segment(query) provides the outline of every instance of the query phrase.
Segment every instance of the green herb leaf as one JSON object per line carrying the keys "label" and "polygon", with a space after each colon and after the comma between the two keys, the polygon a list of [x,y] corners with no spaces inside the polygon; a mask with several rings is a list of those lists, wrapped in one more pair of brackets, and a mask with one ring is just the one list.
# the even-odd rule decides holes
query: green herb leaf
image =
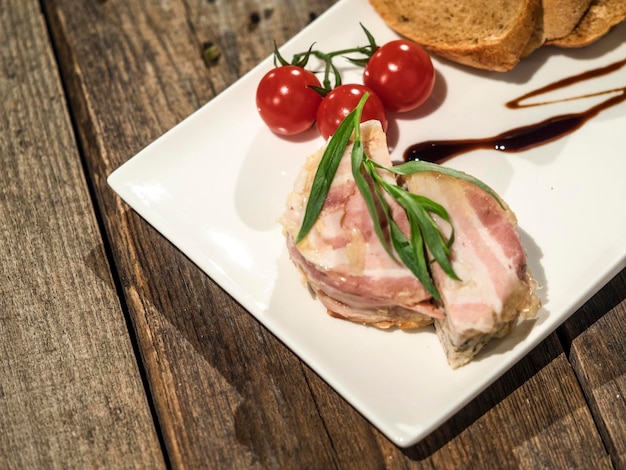
{"label": "green herb leaf", "polygon": [[407,268],[415,275],[420,282],[435,299],[439,300],[440,296],[433,282],[426,256],[422,234],[414,217],[409,216],[409,220],[411,229],[411,241],[409,242],[394,220],[391,224],[392,232],[392,239],[394,248]]}
{"label": "green herb leaf", "polygon": [[380,166],[380,167],[397,174],[402,175],[408,175],[421,172],[437,172],[449,176],[465,180],[477,186],[486,192],[494,198],[503,209],[504,205],[495,192],[483,182],[476,178],[463,172],[447,167],[442,166],[437,164],[424,161],[410,161],[402,164],[389,167]]}
{"label": "green herb leaf", "polygon": [[[410,229],[410,244],[412,248],[415,262],[418,266],[414,267],[407,261],[406,255],[399,254],[407,266],[434,297],[438,299],[439,295],[434,286],[427,261],[427,249],[448,276],[454,279],[459,279],[451,266],[449,258],[451,253],[450,248],[454,233],[452,226],[450,239],[445,239],[438,226],[429,213],[434,213],[451,225],[447,211],[439,204],[424,196],[411,193],[396,185],[388,182],[377,174],[375,181],[405,209]],[[380,168],[380,165],[374,165]]]}
{"label": "green herb leaf", "polygon": [[[423,238],[423,242],[431,254],[447,275],[455,280],[459,280],[450,263],[449,257],[451,253],[450,249],[454,232],[447,211],[440,205],[426,197],[414,194],[396,186],[392,188],[396,198],[406,211],[410,222],[418,226]],[[435,213],[452,227],[452,230],[450,239],[445,239],[438,226],[430,214]]]}
{"label": "green herb leaf", "polygon": [[[395,259],[394,255],[388,240],[390,236],[388,231],[389,223],[392,219],[388,205],[385,200],[378,187],[373,183],[374,178],[370,170],[373,166],[366,164],[370,161],[366,156],[364,152],[360,135],[360,123],[362,107],[370,94],[365,93],[356,109],[357,112],[354,117],[355,129],[355,135],[353,148],[351,157],[352,169],[352,173],[357,187],[366,204],[369,214],[372,219],[375,232],[381,243],[388,254]],[[379,212],[385,217],[384,221],[380,219]],[[372,186],[376,191],[372,191]]]}
{"label": "green herb leaf", "polygon": [[357,113],[354,109],[341,123],[334,134],[328,142],[315,174],[305,212],[302,225],[296,239],[296,243],[300,242],[308,233],[317,219],[322,209],[339,164],[346,149],[354,129],[352,118]]}

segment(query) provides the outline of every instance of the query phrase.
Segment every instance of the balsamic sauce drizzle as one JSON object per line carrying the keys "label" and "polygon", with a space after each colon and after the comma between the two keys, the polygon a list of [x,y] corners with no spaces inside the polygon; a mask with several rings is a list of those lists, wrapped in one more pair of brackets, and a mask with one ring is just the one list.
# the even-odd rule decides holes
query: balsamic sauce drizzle
{"label": "balsamic sauce drizzle", "polygon": [[442,163],[457,155],[479,149],[493,149],[505,152],[520,152],[558,139],[578,129],[588,121],[604,110],[626,101],[626,86],[589,94],[556,100],[527,104],[522,103],[530,98],[570,86],[576,83],[595,78],[615,72],[626,65],[625,59],[603,67],[595,69],[557,81],[546,86],[533,91],[506,103],[507,108],[514,109],[547,105],[555,103],[608,94],[614,95],[581,113],[574,113],[555,116],[537,123],[509,130],[495,136],[477,139],[468,139],[428,141],[412,145],[404,152],[404,161],[417,160],[428,161],[434,163]]}

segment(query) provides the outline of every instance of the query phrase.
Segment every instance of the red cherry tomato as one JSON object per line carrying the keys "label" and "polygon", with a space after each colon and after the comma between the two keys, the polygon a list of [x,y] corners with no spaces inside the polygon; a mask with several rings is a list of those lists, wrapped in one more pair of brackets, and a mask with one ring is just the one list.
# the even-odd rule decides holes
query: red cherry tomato
{"label": "red cherry tomato", "polygon": [[419,45],[411,41],[400,39],[384,44],[370,58],[365,68],[363,76],[363,83],[375,92],[389,111],[404,112],[415,109],[425,102],[433,90],[435,79],[435,74],[431,59],[426,51]]}
{"label": "red cherry tomato", "polygon": [[257,88],[256,97],[257,110],[263,120],[273,132],[283,135],[294,135],[305,131],[311,127],[315,121],[317,110],[323,97],[309,86],[322,87],[319,81],[313,73],[301,67],[288,65],[275,68],[269,71],[261,80]]}
{"label": "red cherry tomato", "polygon": [[380,100],[372,90],[360,84],[345,84],[335,88],[326,95],[319,106],[317,114],[317,126],[320,133],[324,139],[327,139],[333,134],[344,119],[351,111],[355,109],[365,92],[371,93],[364,106],[361,119],[361,123],[372,119],[380,121],[384,131],[387,127],[387,120],[384,106]]}

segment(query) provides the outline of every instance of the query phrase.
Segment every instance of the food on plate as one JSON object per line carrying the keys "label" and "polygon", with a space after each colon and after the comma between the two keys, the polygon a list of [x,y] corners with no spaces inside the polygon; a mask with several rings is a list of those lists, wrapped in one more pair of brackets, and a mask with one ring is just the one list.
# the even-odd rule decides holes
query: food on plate
{"label": "food on plate", "polygon": [[369,88],[363,85],[357,84],[342,84],[331,90],[323,99],[318,108],[316,121],[318,130],[321,136],[326,140],[337,131],[336,130],[349,113],[355,108],[365,93],[369,93],[369,98],[364,107],[362,115],[362,121],[372,120],[376,120],[380,122],[385,131],[387,127],[387,119],[386,110],[382,102],[376,94]]}
{"label": "food on plate", "polygon": [[[294,135],[307,131],[317,120],[317,129],[325,140],[332,135],[341,121],[355,106],[366,90],[370,97],[362,115],[363,120],[378,119],[386,127],[386,111],[403,112],[415,109],[423,104],[430,95],[434,87],[435,73],[428,53],[416,43],[405,40],[397,40],[378,46],[370,32],[361,25],[368,41],[368,45],[326,52],[311,47],[306,51],[294,54],[290,63],[275,49],[274,56],[275,67],[262,78],[257,88],[256,98],[257,110],[263,120],[273,132],[283,135]],[[337,58],[348,61],[355,66],[364,67],[363,78],[364,83],[342,83],[341,68],[334,63]],[[312,56],[323,64],[316,68],[306,69]],[[311,70],[315,70],[322,78],[321,83]]]}
{"label": "food on plate", "polygon": [[522,0],[518,1],[498,0],[455,0],[448,2],[433,2],[429,0],[369,0],[373,7],[387,24],[398,33],[422,45],[429,51],[459,63],[483,69],[503,71],[512,69],[518,62],[536,28],[537,21],[541,16],[541,7],[540,0]]}
{"label": "food on plate", "polygon": [[571,32],[563,37],[551,40],[549,43],[557,46],[569,48],[582,47],[588,45],[602,37],[612,28],[626,19],[626,0],[593,0],[581,20]]}
{"label": "food on plate", "polygon": [[416,42],[432,52],[455,62],[481,69],[496,71],[508,71],[514,68],[520,61],[545,44],[567,47],[582,47],[600,38],[614,26],[626,18],[626,2],[622,0],[521,0],[516,2],[505,0],[455,0],[451,2],[434,3],[430,0],[369,0],[373,7],[387,24],[398,33]]}
{"label": "food on plate", "polygon": [[259,83],[256,93],[256,103],[258,112],[265,123],[273,132],[283,135],[294,135],[303,132],[312,127],[315,121],[318,107],[322,99],[321,95],[310,87],[314,86],[321,87],[320,82],[312,72],[297,66],[288,65],[274,68],[265,74]]}
{"label": "food on plate", "polygon": [[403,39],[399,39],[388,42],[376,50],[369,59],[364,69],[363,76],[363,83],[377,94],[387,109],[397,112],[406,112],[417,108],[423,104],[431,94],[435,81],[435,71],[430,57],[426,51],[415,42]]}
{"label": "food on plate", "polygon": [[537,288],[526,263],[526,256],[517,232],[515,215],[492,190],[470,176],[441,166],[424,162],[412,162],[392,167],[385,134],[379,122],[371,121],[361,124],[351,114],[323,148],[308,157],[287,200],[286,209],[280,219],[291,259],[302,274],[304,281],[332,316],[381,328],[397,327],[405,329],[434,324],[450,365],[456,368],[469,362],[491,338],[507,335],[519,317],[534,317],[541,303],[535,293]]}
{"label": "food on plate", "polygon": [[[402,328],[412,328],[431,324],[434,317],[443,317],[442,312],[431,302],[432,296],[407,267],[390,257],[378,239],[372,220],[352,174],[350,154],[354,144],[349,144],[340,162],[324,203],[323,208],[313,227],[303,239],[296,244],[310,196],[315,175],[324,153],[324,148],[308,157],[294,184],[294,188],[287,201],[287,209],[279,221],[283,226],[290,257],[303,275],[308,285],[327,309],[330,315],[383,328],[394,326]],[[385,135],[379,122],[367,121],[361,130],[364,150],[372,159],[383,165],[391,165]],[[390,173],[387,177],[393,183],[395,179]]]}
{"label": "food on plate", "polygon": [[537,285],[528,268],[524,249],[516,229],[517,222],[514,214],[505,203],[502,208],[495,199],[473,184],[464,180],[434,172],[417,173],[406,178],[406,187],[412,192],[431,198],[447,208],[455,233],[455,239],[452,248],[452,266],[461,281],[453,279],[443,273],[437,264],[433,265],[435,283],[441,295],[441,304],[445,314],[442,318],[434,318],[436,332],[443,346],[450,364],[455,367],[465,364],[492,338],[502,337],[508,333],[520,317],[534,317],[539,308],[539,300],[535,293]]}
{"label": "food on plate", "polygon": [[571,33],[589,8],[592,0],[542,0],[543,12],[543,20],[538,23],[538,28],[542,33],[542,37],[543,41],[549,41],[564,37]]}

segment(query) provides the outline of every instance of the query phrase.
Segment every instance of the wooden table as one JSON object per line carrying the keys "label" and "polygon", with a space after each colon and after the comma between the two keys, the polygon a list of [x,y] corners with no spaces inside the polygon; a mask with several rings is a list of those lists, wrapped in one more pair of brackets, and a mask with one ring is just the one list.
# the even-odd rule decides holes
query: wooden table
{"label": "wooden table", "polygon": [[[551,336],[485,392],[419,444],[406,450],[393,445],[228,295],[114,194],[105,178],[132,155],[215,96],[270,53],[274,40],[281,44],[333,4],[334,0],[137,0],[0,0],[0,157],[2,161],[0,200],[1,279],[0,287],[0,468],[370,468],[626,468],[626,270],[619,274]],[[211,42],[221,47],[221,58],[213,64],[203,62],[203,45]]]}

